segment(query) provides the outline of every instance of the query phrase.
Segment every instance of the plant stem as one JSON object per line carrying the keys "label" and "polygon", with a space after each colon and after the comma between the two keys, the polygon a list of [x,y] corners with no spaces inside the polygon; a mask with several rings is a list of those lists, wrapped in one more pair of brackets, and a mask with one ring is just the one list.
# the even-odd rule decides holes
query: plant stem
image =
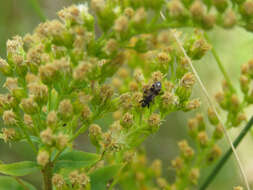
{"label": "plant stem", "polygon": [[[216,51],[214,47],[213,48],[212,46],[211,51],[217,63],[219,68],[228,84],[232,92],[236,92],[236,91],[227,73],[228,72],[226,72],[221,60]],[[210,40],[206,32],[204,32],[204,36],[208,42],[210,44],[211,44]]]}
{"label": "plant stem", "polygon": [[43,22],[46,21],[46,17],[43,12],[42,9],[41,9],[39,4],[37,0],[28,0],[28,1],[34,10]]}
{"label": "plant stem", "polygon": [[42,170],[44,185],[44,190],[53,190],[52,181],[52,175],[53,163],[51,162],[49,162]]}
{"label": "plant stem", "polygon": [[[219,172],[225,164],[233,152],[231,147],[223,156],[217,164],[213,169],[211,173],[204,182],[199,189],[200,190],[205,190],[214,179]],[[251,128],[253,124],[253,115],[250,120],[246,125],[239,135],[238,136],[234,141],[233,144],[235,148],[236,148],[245,136],[247,133]]]}

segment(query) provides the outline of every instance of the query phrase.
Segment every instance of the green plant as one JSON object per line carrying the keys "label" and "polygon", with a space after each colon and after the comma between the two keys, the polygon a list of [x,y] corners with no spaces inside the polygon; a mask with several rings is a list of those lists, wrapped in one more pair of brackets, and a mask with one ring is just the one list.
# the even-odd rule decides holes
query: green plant
{"label": "green plant", "polygon": [[[210,30],[216,25],[226,28],[231,28],[236,25],[252,31],[253,1],[229,1],[223,0],[187,1],[172,0],[167,3],[162,0],[146,0],[142,1],[126,0],[122,1],[112,0],[92,0],[90,4],[82,4],[65,8],[58,13],[60,20],[47,21],[39,25],[32,34],[28,34],[23,37],[17,36],[7,42],[7,60],[0,59],[0,70],[6,78],[4,86],[7,92],[0,96],[0,111],[4,125],[0,137],[7,143],[24,141],[30,144],[37,157],[28,161],[9,164],[0,164],[0,172],[14,178],[5,177],[1,180],[9,181],[16,180],[21,189],[35,189],[18,178],[40,169],[43,176],[43,186],[45,190],[60,189],[117,189],[156,189],[177,190],[197,188],[200,173],[205,167],[215,163],[222,153],[217,143],[224,135],[224,130],[239,126],[247,121],[244,110],[253,103],[253,90],[250,84],[253,78],[253,60],[242,66],[240,82],[244,96],[241,101],[238,97],[238,93],[226,73],[216,51],[212,48],[205,30]],[[206,114],[210,125],[215,126],[210,137],[205,129],[208,124],[203,115],[198,114],[188,122],[189,134],[195,145],[190,145],[185,139],[179,142],[180,155],[171,163],[176,172],[175,182],[168,182],[162,175],[161,161],[155,160],[151,166],[147,166],[145,153],[137,149],[147,137],[156,132],[167,115],[177,111],[190,112],[200,107],[200,98],[191,99],[192,87],[199,78],[192,65],[193,61],[201,59],[211,49],[225,80],[222,85],[223,91],[215,95],[219,105],[226,113],[225,129],[212,102]],[[77,137],[88,130],[90,142],[96,147],[96,153],[89,153],[74,149],[73,144]],[[155,96],[149,107],[140,105],[145,93],[150,90],[155,82],[161,82],[162,86],[161,93]],[[114,120],[110,126],[99,126],[97,121],[111,115]],[[188,27],[189,30],[182,29],[181,33],[171,29]],[[34,4],[38,13],[43,17],[38,7]],[[252,122],[247,125],[247,131],[251,127]]]}

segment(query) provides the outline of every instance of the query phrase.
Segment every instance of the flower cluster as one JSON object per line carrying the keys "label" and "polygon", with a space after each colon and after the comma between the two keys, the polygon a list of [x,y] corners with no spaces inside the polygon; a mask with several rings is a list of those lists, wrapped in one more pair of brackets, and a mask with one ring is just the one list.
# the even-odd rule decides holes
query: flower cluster
{"label": "flower cluster", "polygon": [[[156,159],[148,169],[143,153],[134,157],[134,148],[141,144],[147,137],[157,131],[168,114],[178,111],[191,111],[200,107],[200,100],[191,96],[196,79],[185,56],[180,50],[171,30],[167,30],[169,25],[175,27],[182,25],[200,26],[205,29],[211,29],[216,22],[215,16],[219,16],[222,20],[216,23],[225,27],[231,27],[237,23],[237,17],[226,0],[220,1],[186,1],[172,0],[167,4],[162,0],[154,0],[137,1],[127,0],[123,2],[117,1],[92,0],[90,4],[91,10],[85,5],[73,5],[58,12],[59,20],[46,21],[38,26],[32,34],[28,34],[23,37],[17,36],[7,42],[7,59],[0,58],[0,70],[6,78],[4,85],[5,93],[0,95],[0,112],[4,125],[0,137],[6,142],[10,143],[24,140],[29,143],[37,155],[37,163],[44,176],[45,185],[49,189],[53,186],[57,189],[89,189],[95,182],[91,181],[100,177],[99,172],[112,172],[108,168],[124,163],[118,173],[122,173],[122,178],[112,177],[114,181],[106,181],[107,187],[111,189],[117,182],[126,189],[131,189],[125,181],[136,181],[137,188],[143,189],[155,179],[151,186],[157,187],[161,189],[173,189],[190,187],[197,184],[199,176],[201,163],[212,164],[220,155],[222,150],[215,144],[224,135],[216,115],[210,108],[208,112],[208,117],[211,124],[215,126],[212,138],[208,137],[203,116],[199,115],[189,121],[189,133],[197,145],[197,151],[184,140],[179,142],[180,156],[171,162],[176,171],[176,182],[171,185],[162,177],[161,162]],[[223,84],[223,92],[216,96],[221,107],[229,112],[228,118],[232,126],[236,126],[246,119],[241,111],[243,107],[237,96],[227,83]],[[211,47],[206,41],[202,32],[197,30],[182,36],[184,49],[192,60],[200,60]],[[252,103],[252,93],[249,84],[252,77],[253,65],[250,61],[248,65],[242,67],[241,86],[244,93],[246,102]],[[73,151],[73,143],[76,138],[87,130],[90,142],[96,147],[96,154]],[[247,2],[236,2],[242,9],[241,14],[245,16],[247,27],[250,20],[250,9]],[[113,120],[109,126],[99,125],[99,120],[107,117],[112,115]],[[160,17],[160,10],[166,7],[166,21]],[[210,10],[213,5],[216,9],[213,14]],[[154,90],[156,84],[160,85],[158,90]]]}

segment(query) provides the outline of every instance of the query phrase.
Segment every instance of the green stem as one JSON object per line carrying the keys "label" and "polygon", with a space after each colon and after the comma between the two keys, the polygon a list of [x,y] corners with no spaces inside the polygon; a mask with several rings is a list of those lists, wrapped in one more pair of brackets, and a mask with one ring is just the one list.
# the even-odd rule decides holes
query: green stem
{"label": "green stem", "polygon": [[[211,51],[217,63],[219,68],[228,84],[232,92],[236,92],[235,88],[234,88],[230,79],[227,73],[228,72],[226,72],[221,60],[216,51],[214,47],[213,48],[212,46]],[[210,40],[207,34],[207,33],[204,32],[204,36],[208,42],[210,44],[211,44]]]}
{"label": "green stem", "polygon": [[86,131],[89,125],[90,124],[84,124],[83,126],[79,128],[77,132],[74,134],[70,140],[70,142],[71,142],[77,138],[78,136]]}
{"label": "green stem", "polygon": [[53,190],[52,179],[53,167],[53,163],[51,162],[49,162],[42,170],[44,185],[44,190]]}
{"label": "green stem", "polygon": [[21,123],[20,125],[23,130],[25,137],[27,140],[27,141],[30,145],[35,153],[37,153],[36,147],[33,143],[27,131],[26,132],[26,127]]}
{"label": "green stem", "polygon": [[[233,152],[231,148],[223,155],[223,156],[217,164],[213,169],[211,173],[206,179],[202,185],[200,186],[199,190],[205,190],[214,179],[219,172],[225,164]],[[234,147],[236,148],[245,136],[247,133],[251,128],[253,124],[253,115],[250,120],[233,143]]]}
{"label": "green stem", "polygon": [[34,10],[43,22],[46,21],[46,17],[43,12],[42,9],[41,9],[39,4],[37,0],[28,0],[28,1]]}

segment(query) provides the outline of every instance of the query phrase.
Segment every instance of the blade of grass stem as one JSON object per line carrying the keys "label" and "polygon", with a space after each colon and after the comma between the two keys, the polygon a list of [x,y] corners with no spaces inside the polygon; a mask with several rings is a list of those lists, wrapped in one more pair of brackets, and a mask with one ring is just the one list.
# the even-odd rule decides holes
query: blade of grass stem
{"label": "blade of grass stem", "polygon": [[42,22],[46,21],[46,17],[43,12],[37,0],[28,0],[28,1],[38,16],[40,17],[41,21],[44,21]]}
{"label": "blade of grass stem", "polygon": [[[205,190],[211,183],[219,172],[223,167],[230,157],[233,152],[231,146],[219,161],[215,167],[213,169],[210,174],[206,179],[202,185],[200,186],[199,190]],[[234,141],[233,144],[235,148],[238,146],[243,139],[247,133],[251,128],[253,125],[253,115],[250,120],[246,125],[243,130],[242,130],[238,136]]]}

